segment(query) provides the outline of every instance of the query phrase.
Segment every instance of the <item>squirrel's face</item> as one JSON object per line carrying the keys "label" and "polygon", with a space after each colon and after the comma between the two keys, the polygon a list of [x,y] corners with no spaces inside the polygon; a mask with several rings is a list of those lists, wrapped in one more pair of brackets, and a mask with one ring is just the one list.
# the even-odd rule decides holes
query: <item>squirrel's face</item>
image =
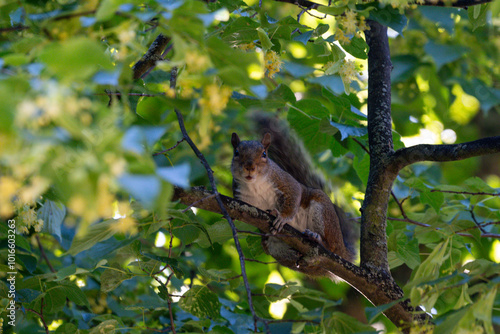
{"label": "squirrel's face", "polygon": [[255,141],[240,141],[236,133],[233,133],[232,140],[234,151],[232,164],[231,168],[233,177],[241,181],[249,183],[254,182],[258,177],[267,173],[268,164],[267,149],[270,143],[270,137],[263,136],[267,141],[267,146],[265,139],[261,142]]}

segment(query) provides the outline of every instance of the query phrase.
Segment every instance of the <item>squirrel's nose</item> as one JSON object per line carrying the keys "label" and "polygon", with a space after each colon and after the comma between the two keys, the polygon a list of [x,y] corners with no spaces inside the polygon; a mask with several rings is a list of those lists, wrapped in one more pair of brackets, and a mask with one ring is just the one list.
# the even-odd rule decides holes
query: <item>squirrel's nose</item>
{"label": "squirrel's nose", "polygon": [[250,171],[248,172],[253,172],[255,169],[255,165],[251,164],[253,165],[247,165],[245,166],[245,170]]}

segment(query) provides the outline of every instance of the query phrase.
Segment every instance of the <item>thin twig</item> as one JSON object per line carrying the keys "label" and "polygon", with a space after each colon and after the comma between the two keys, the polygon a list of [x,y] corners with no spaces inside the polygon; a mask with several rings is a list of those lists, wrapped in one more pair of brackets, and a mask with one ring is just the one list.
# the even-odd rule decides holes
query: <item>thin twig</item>
{"label": "thin twig", "polygon": [[120,96],[124,95],[129,96],[150,97],[164,96],[167,94],[165,93],[150,94],[144,93],[131,93],[123,94],[119,92],[107,92],[105,93],[97,93],[93,95],[98,96],[103,96],[105,95],[110,97],[114,95],[116,96]]}
{"label": "thin twig", "polygon": [[180,139],[182,140],[177,141],[177,143],[173,146],[169,148],[159,152],[154,153],[153,156],[155,156],[163,154],[174,149],[181,143],[184,141],[184,138]]}
{"label": "thin twig", "polygon": [[257,331],[257,321],[261,321],[264,325],[266,329],[266,332],[270,333],[267,320],[260,318],[256,313],[254,309],[251,295],[251,291],[246,272],[245,259],[238,237],[237,231],[235,226],[221,199],[215,183],[212,169],[203,155],[192,141],[187,132],[184,125],[184,121],[182,115],[178,109],[174,109],[177,116],[179,125],[184,138],[188,143],[195,154],[205,168],[212,188],[212,191],[221,210],[225,219],[227,220],[231,228],[235,245],[238,252],[240,263],[241,273],[247,293],[248,303],[249,307],[254,319],[254,323],[255,331]]}
{"label": "thin twig", "polygon": [[[171,301],[170,294],[168,294],[168,289],[167,285],[171,278],[173,274],[173,272],[168,276],[167,281],[167,283],[165,284],[157,277],[156,276],[152,276],[160,285],[164,287],[167,291],[168,296],[167,301],[169,312],[171,324],[172,333],[175,334],[177,334],[176,333],[173,316]],[[144,268],[143,271],[145,272]]]}
{"label": "thin twig", "polygon": [[399,218],[389,217],[386,219],[393,221],[407,222],[412,224],[424,227],[431,227],[431,225],[423,223],[406,218]]}
{"label": "thin twig", "polygon": [[360,145],[363,150],[369,155],[370,155],[370,153],[367,147],[357,139],[355,138],[351,138],[359,145]]}
{"label": "thin twig", "polygon": [[44,259],[48,266],[51,271],[51,272],[56,273],[56,271],[49,260],[46,254],[39,238],[39,236],[37,233],[35,236],[42,258]]}
{"label": "thin twig", "polygon": [[254,259],[246,258],[245,257],[245,261],[252,262],[254,262],[267,265],[271,264],[275,264],[279,262],[275,261],[262,261]]}
{"label": "thin twig", "polygon": [[473,210],[474,210],[474,206],[472,206],[470,211],[471,215],[471,217],[473,221],[483,234],[488,232],[481,226],[481,225],[477,220]]}
{"label": "thin twig", "polygon": [[47,334],[49,334],[49,330],[45,320],[43,314],[44,298],[41,298],[40,308],[40,312],[38,312],[32,309],[26,309],[29,311],[39,316],[46,333]]}
{"label": "thin twig", "polygon": [[[171,325],[172,331],[174,334],[176,333],[175,328],[173,315],[172,306],[172,302],[170,296],[167,300],[168,307],[169,309],[169,313]],[[165,288],[167,288],[167,293],[168,291],[167,285],[173,275],[173,271],[168,277],[167,282],[167,284],[165,284]]]}
{"label": "thin twig", "polygon": [[492,222],[484,223],[480,224],[480,226],[475,225],[461,230],[456,231],[456,233],[468,231],[473,229],[477,229],[478,228],[483,227],[483,228],[490,225],[500,225],[500,221],[495,221],[497,222]]}
{"label": "thin twig", "polygon": [[458,191],[443,190],[437,189],[433,189],[429,191],[432,192],[439,192],[446,193],[459,194],[477,196],[500,196],[500,193],[496,193],[478,192]]}

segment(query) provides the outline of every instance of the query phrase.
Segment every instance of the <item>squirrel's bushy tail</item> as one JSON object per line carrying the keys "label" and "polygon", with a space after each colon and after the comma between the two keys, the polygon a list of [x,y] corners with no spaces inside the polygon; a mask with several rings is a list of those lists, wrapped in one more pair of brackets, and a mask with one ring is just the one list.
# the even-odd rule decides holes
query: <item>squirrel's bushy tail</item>
{"label": "squirrel's bushy tail", "polygon": [[254,119],[258,132],[262,135],[267,132],[271,133],[272,138],[271,145],[268,152],[271,159],[299,182],[306,186],[311,188],[324,190],[326,182],[319,173],[315,172],[314,166],[310,157],[303,145],[291,132],[291,129],[282,121],[268,114],[262,113],[256,113],[251,117]]}
{"label": "squirrel's bushy tail", "polygon": [[[267,132],[271,133],[272,141],[268,151],[270,158],[299,182],[308,187],[318,189],[325,191],[326,183],[324,179],[319,172],[315,169],[310,156],[306,150],[302,142],[292,133],[288,125],[274,116],[260,112],[256,112],[252,116],[258,132],[262,135]],[[354,227],[353,221],[347,217],[343,210],[334,204],[337,215],[339,219],[344,242],[347,249],[354,257],[355,252],[354,245],[357,238]]]}

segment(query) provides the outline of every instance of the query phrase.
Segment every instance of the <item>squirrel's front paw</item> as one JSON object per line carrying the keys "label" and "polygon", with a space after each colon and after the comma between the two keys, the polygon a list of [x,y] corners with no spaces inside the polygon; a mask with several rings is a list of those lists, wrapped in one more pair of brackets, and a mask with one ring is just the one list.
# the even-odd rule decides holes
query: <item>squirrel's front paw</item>
{"label": "squirrel's front paw", "polygon": [[305,229],[303,233],[306,236],[313,239],[319,243],[322,243],[322,239],[320,235],[319,234],[308,229]]}
{"label": "squirrel's front paw", "polygon": [[276,218],[272,223],[271,229],[270,230],[272,234],[276,234],[280,232],[283,228],[285,226],[286,222],[280,214],[276,209],[272,209],[274,210],[268,210],[268,212],[272,215],[276,217]]}

